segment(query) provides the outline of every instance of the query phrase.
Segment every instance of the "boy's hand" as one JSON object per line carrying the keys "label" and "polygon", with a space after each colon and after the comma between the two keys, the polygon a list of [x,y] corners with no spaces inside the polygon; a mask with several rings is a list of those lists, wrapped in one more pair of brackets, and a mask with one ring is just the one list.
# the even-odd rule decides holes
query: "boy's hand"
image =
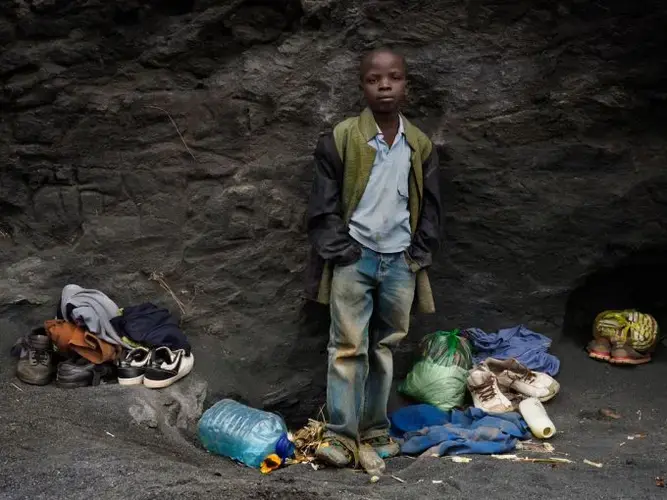
{"label": "boy's hand", "polygon": [[357,245],[354,245],[342,255],[332,259],[332,263],[336,266],[346,266],[352,264],[356,262],[361,258],[362,252],[361,248]]}
{"label": "boy's hand", "polygon": [[403,255],[406,262],[411,272],[416,273],[421,270],[421,266],[415,261],[411,258],[409,252],[406,250]]}

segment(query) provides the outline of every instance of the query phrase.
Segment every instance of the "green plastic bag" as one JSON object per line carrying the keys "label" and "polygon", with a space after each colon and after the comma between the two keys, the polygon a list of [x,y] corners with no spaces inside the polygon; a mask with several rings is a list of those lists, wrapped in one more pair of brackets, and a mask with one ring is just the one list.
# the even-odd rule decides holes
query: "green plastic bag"
{"label": "green plastic bag", "polygon": [[472,350],[468,341],[465,337],[461,337],[458,329],[450,331],[438,331],[425,336],[420,343],[422,350],[422,355],[423,359],[431,361],[442,366],[459,366],[467,370],[472,367]]}
{"label": "green plastic bag", "polygon": [[399,388],[402,393],[418,401],[430,404],[444,410],[449,410],[458,406],[462,406],[466,392],[466,381],[468,372],[472,365],[472,352],[467,339],[459,336],[459,330],[439,331],[425,336],[421,343],[422,353],[422,359],[415,364]]}

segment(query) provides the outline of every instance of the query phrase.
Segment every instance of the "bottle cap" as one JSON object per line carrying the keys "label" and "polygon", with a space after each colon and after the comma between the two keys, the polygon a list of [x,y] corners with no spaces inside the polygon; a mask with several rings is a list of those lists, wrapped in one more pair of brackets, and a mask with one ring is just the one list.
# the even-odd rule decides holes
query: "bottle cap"
{"label": "bottle cap", "polygon": [[292,457],[294,453],[295,449],[295,445],[288,437],[287,433],[283,433],[280,437],[276,444],[275,449],[277,455],[284,461],[288,458]]}

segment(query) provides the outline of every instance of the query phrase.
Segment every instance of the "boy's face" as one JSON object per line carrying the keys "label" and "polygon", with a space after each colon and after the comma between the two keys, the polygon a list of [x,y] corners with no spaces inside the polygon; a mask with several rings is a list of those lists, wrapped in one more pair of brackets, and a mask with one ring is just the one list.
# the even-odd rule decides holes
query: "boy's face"
{"label": "boy's face", "polygon": [[367,103],[373,112],[382,113],[393,113],[397,112],[405,97],[406,81],[406,75],[403,59],[399,56],[390,52],[375,53],[362,69],[361,84]]}

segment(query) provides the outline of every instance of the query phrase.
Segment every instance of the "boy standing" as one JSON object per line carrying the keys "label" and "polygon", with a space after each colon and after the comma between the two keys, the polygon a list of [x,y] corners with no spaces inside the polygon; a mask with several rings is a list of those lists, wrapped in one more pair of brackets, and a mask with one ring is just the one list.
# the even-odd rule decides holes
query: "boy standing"
{"label": "boy standing", "polygon": [[386,48],[366,54],[360,65],[361,84],[368,107],[360,116],[348,119],[337,125],[332,132],[321,137],[315,151],[315,174],[308,209],[308,234],[314,250],[311,258],[309,292],[311,298],[330,305],[331,318],[327,391],[328,423],[326,437],[316,454],[319,459],[338,467],[361,464],[366,468],[384,469],[383,459],[399,454],[399,446],[390,439],[387,406],[393,375],[392,349],[407,335],[411,307],[416,294],[421,311],[434,312],[434,304],[426,271],[439,244],[441,208],[437,153],[430,140],[398,112],[406,94],[406,65],[403,57]]}

